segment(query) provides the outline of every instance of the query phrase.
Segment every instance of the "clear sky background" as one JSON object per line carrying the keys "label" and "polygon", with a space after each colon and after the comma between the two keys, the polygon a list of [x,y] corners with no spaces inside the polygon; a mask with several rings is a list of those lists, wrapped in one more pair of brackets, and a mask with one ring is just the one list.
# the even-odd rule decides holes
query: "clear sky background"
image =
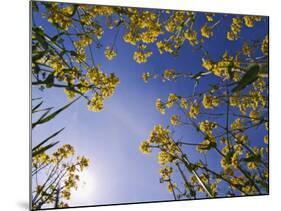
{"label": "clear sky background", "polygon": [[[148,137],[155,124],[168,125],[173,110],[169,110],[165,116],[159,113],[154,106],[157,98],[166,99],[170,92],[187,96],[192,93],[193,83],[189,83],[185,80],[180,80],[176,83],[172,82],[163,82],[159,79],[151,80],[146,85],[142,79],[142,72],[153,71],[160,73],[169,68],[185,72],[191,71],[195,72],[204,70],[201,64],[202,53],[193,51],[189,44],[185,44],[180,51],[179,56],[175,57],[168,54],[160,55],[156,48],[152,48],[154,53],[145,64],[138,64],[132,59],[135,47],[124,43],[121,36],[119,36],[117,42],[117,57],[112,61],[108,61],[104,56],[104,48],[93,50],[96,63],[100,64],[103,71],[108,73],[113,72],[119,77],[120,82],[114,95],[105,101],[104,108],[101,112],[95,113],[88,110],[85,101],[81,99],[58,116],[55,120],[33,130],[32,135],[33,146],[62,127],[67,127],[56,139],[62,144],[71,144],[79,155],[83,155],[90,158],[90,165],[84,177],[88,184],[74,192],[69,206],[110,204],[166,200],[172,200],[173,196],[167,190],[166,185],[159,184],[159,166],[156,152],[145,156],[139,150],[139,143]],[[216,36],[206,41],[205,46],[212,58],[220,57],[227,48],[231,52],[235,52],[241,47],[241,43],[237,42],[232,43],[226,40],[226,32],[233,16],[229,15],[227,19],[226,25],[218,27],[214,32]],[[61,107],[67,102],[67,98],[62,89],[53,88],[41,91],[36,86],[32,91],[32,97],[43,97],[45,106]],[[242,31],[243,36],[249,39],[261,40],[267,32],[267,22],[256,23],[256,28]],[[176,130],[175,137],[183,137],[188,140],[198,140],[198,134],[187,127],[181,127]],[[36,24],[42,26],[47,31],[53,32],[52,26],[38,15],[34,15]],[[106,46],[113,42],[113,34],[111,30],[105,28],[104,36],[101,42]],[[256,131],[251,134],[252,138],[262,142],[264,131]],[[204,16],[200,14],[196,24],[197,31],[204,22]],[[202,90],[207,89],[213,78],[200,85]],[[219,168],[218,158],[211,161],[214,168]],[[186,149],[189,155],[199,155],[191,149]],[[124,34],[122,29],[119,35]]]}

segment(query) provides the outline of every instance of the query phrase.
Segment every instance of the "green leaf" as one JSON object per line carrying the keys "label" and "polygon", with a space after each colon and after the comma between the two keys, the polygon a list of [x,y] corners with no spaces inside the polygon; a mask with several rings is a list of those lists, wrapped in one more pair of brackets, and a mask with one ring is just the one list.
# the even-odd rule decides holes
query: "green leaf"
{"label": "green leaf", "polygon": [[261,162],[261,157],[258,155],[254,155],[256,156],[251,156],[247,158],[243,158],[240,160],[247,162],[258,162],[256,163]]}
{"label": "green leaf", "polygon": [[39,10],[38,6],[36,2],[32,2],[32,10],[36,12],[40,11]]}
{"label": "green leaf", "polygon": [[45,39],[44,36],[44,31],[41,29],[37,27],[33,29],[33,31],[38,42],[42,45],[45,50],[49,49],[48,48],[48,44]]}
{"label": "green leaf", "polygon": [[47,116],[51,109],[48,109],[47,111],[43,113],[39,119],[34,123],[32,123],[32,130],[38,123],[39,122],[43,119],[44,119],[45,116]]}
{"label": "green leaf", "polygon": [[41,149],[33,151],[32,153],[32,157],[34,157],[38,155],[43,153],[54,146],[60,142],[57,142],[59,141],[55,142],[41,148]]}
{"label": "green leaf", "polygon": [[56,136],[62,131],[66,128],[63,128],[61,129],[50,136],[37,145],[32,149],[33,152],[43,145],[48,141]]}
{"label": "green leaf", "polygon": [[[45,123],[53,119],[54,118],[60,113],[71,105],[79,99],[81,97],[78,97],[78,98],[67,104],[61,108],[57,110],[49,115],[45,117],[45,116],[42,118],[41,118],[36,122],[32,124],[32,128],[33,128],[37,125]],[[47,112],[49,112],[48,110]]]}
{"label": "green leaf", "polygon": [[33,114],[36,110],[37,109],[42,105],[43,101],[41,101],[41,102],[37,104],[33,109],[32,107],[32,112]]}
{"label": "green leaf", "polygon": [[54,80],[54,75],[53,74],[49,74],[45,80],[44,79],[44,83],[45,83],[47,88],[49,88],[53,86]]}
{"label": "green leaf", "polygon": [[259,72],[260,68],[261,67],[257,64],[253,64],[255,65],[251,65],[247,70],[247,71],[242,78],[238,83],[238,85],[232,89],[232,92],[237,92],[242,90],[249,85],[255,81],[258,77]]}
{"label": "green leaf", "polygon": [[51,38],[52,43],[53,42],[56,42],[59,37],[65,34],[65,32],[61,32],[57,34]]}
{"label": "green leaf", "polygon": [[36,52],[38,53],[33,56],[32,57],[32,61],[34,62],[42,58],[46,53],[46,51],[39,51],[41,52]]}
{"label": "green leaf", "polygon": [[259,73],[261,75],[268,75],[269,71],[269,67],[268,63],[266,64],[261,65]]}

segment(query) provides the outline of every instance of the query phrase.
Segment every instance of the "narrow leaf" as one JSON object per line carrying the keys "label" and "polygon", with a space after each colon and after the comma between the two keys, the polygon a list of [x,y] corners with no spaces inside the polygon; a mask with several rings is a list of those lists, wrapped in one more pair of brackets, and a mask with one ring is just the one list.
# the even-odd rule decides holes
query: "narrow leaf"
{"label": "narrow leaf", "polygon": [[43,101],[41,101],[41,102],[37,104],[33,109],[32,107],[32,112],[33,114],[36,110],[37,109],[42,105]]}
{"label": "narrow leaf", "polygon": [[34,157],[38,155],[43,153],[48,150],[60,142],[58,141],[56,142],[55,142],[43,147],[40,149],[32,152],[32,157]]}
{"label": "narrow leaf", "polygon": [[257,64],[250,66],[247,71],[242,78],[238,83],[238,85],[232,89],[232,92],[237,92],[242,90],[249,85],[255,81],[258,77],[260,66]]}
{"label": "narrow leaf", "polygon": [[36,127],[34,126],[45,123],[51,120],[64,110],[67,108],[79,99],[78,97],[77,99],[76,99],[71,102],[67,104],[61,108],[52,113],[46,117],[42,118],[40,118],[37,122],[32,125],[32,127]]}
{"label": "narrow leaf", "polygon": [[63,128],[61,129],[50,136],[36,146],[31,150],[34,151],[43,145],[49,140],[53,138],[59,134],[59,133],[65,129],[66,128]]}

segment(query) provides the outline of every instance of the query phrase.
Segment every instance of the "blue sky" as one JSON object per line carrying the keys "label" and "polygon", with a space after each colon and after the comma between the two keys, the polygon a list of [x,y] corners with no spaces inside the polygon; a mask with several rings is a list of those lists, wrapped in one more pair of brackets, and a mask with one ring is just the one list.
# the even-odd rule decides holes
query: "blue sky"
{"label": "blue sky", "polygon": [[[182,71],[202,71],[201,62],[202,53],[193,51],[189,45],[185,44],[177,57],[168,54],[160,55],[153,47],[153,55],[146,64],[138,64],[132,59],[135,47],[124,43],[119,35],[117,42],[117,56],[114,60],[109,62],[104,56],[104,48],[93,50],[96,63],[100,64],[103,71],[108,73],[113,72],[119,77],[120,82],[114,95],[105,101],[104,109],[99,113],[90,112],[87,108],[85,100],[81,99],[57,117],[55,120],[33,130],[32,135],[33,146],[45,137],[63,127],[67,128],[56,138],[61,144],[70,143],[79,155],[84,155],[90,159],[90,166],[87,174],[91,176],[89,183],[93,186],[89,191],[87,196],[79,197],[83,193],[83,189],[77,192],[69,204],[72,206],[109,204],[166,200],[172,200],[173,196],[167,190],[166,185],[159,184],[159,166],[156,152],[145,156],[139,150],[139,143],[148,138],[150,132],[155,124],[168,125],[173,110],[168,110],[167,115],[163,116],[155,109],[155,102],[157,98],[166,99],[170,92],[186,96],[192,94],[193,82],[188,84],[186,80],[180,80],[176,83],[168,81],[164,82],[158,79],[151,80],[146,85],[142,79],[142,73],[147,71],[160,73],[169,68]],[[242,43],[231,43],[224,38],[232,16],[227,17],[227,24],[214,31],[215,37],[206,41],[205,46],[212,58],[220,57],[227,48],[231,52],[236,52]],[[43,97],[45,107],[52,106],[59,107],[66,104],[67,98],[62,89],[53,88],[41,91],[35,86],[32,90],[32,97]],[[262,39],[267,31],[267,22],[257,23],[255,30],[243,30],[243,36],[249,39]],[[186,127],[181,127],[176,130],[175,136],[198,140],[198,134]],[[50,24],[35,14],[36,25],[41,25],[49,34],[54,32]],[[106,29],[102,41],[104,47],[113,40],[112,31]],[[250,134],[253,139],[262,139],[265,132],[261,131]],[[196,26],[198,30],[203,23],[203,15],[200,14]],[[218,168],[218,157],[211,161],[214,168]],[[209,80],[199,86],[203,89],[208,89]],[[191,156],[196,154],[192,149],[186,149]]]}

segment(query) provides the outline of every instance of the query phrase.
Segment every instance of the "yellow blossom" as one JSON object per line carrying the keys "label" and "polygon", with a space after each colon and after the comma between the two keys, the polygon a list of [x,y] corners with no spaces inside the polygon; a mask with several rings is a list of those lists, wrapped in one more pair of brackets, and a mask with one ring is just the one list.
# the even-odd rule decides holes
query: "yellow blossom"
{"label": "yellow blossom", "polygon": [[170,69],[166,69],[164,72],[163,76],[165,80],[171,80],[175,78],[176,74],[174,70]]}
{"label": "yellow blossom", "polygon": [[75,41],[74,44],[76,48],[83,48],[91,44],[92,43],[92,39],[87,35],[81,35],[79,40]]}
{"label": "yellow blossom", "polygon": [[242,47],[242,51],[244,55],[249,56],[251,55],[251,49],[248,43],[246,42],[245,41]]}
{"label": "yellow blossom", "polygon": [[262,42],[261,51],[262,51],[264,55],[268,55],[269,53],[269,39],[268,34],[267,34]]}
{"label": "yellow blossom", "polygon": [[201,28],[201,34],[203,37],[210,38],[212,36],[213,36],[212,28],[206,24]]}
{"label": "yellow blossom", "polygon": [[190,108],[189,115],[191,118],[196,118],[196,117],[199,113],[200,106],[199,105],[196,100],[191,104]]}
{"label": "yellow blossom", "polygon": [[177,115],[172,115],[171,119],[170,120],[171,124],[176,126],[177,125],[181,124],[180,123],[180,117]]}
{"label": "yellow blossom", "polygon": [[210,70],[213,68],[213,63],[209,60],[203,58],[202,61],[202,66],[209,71]]}
{"label": "yellow blossom", "polygon": [[142,75],[143,81],[146,83],[148,83],[148,80],[150,76],[150,73],[148,72],[144,72]]}
{"label": "yellow blossom", "polygon": [[104,100],[102,96],[96,93],[95,92],[94,96],[89,103],[88,108],[90,110],[94,112],[98,112],[102,110],[103,108],[103,102]]}
{"label": "yellow blossom", "polygon": [[182,97],[180,101],[180,107],[184,109],[188,109],[188,106],[187,99]]}
{"label": "yellow blossom", "polygon": [[214,122],[210,122],[209,120],[205,120],[205,121],[200,122],[199,126],[200,130],[210,136],[212,135],[212,130],[216,128],[217,126],[218,125]]}
{"label": "yellow blossom", "polygon": [[260,113],[258,111],[254,110],[249,113],[249,117],[250,117],[252,122],[257,123],[260,121]]}
{"label": "yellow blossom", "polygon": [[188,40],[191,45],[195,45],[198,44],[197,37],[197,32],[195,31],[187,30],[184,34],[185,39]]}
{"label": "yellow blossom", "polygon": [[159,97],[156,101],[155,105],[157,110],[162,114],[165,114],[165,106],[163,102],[162,102],[160,98]]}
{"label": "yellow blossom", "polygon": [[232,131],[239,130],[243,130],[243,126],[242,122],[240,118],[237,118],[231,125],[231,129]]}
{"label": "yellow blossom", "polygon": [[264,135],[264,143],[267,144],[268,144],[269,138],[267,134],[265,137]]}
{"label": "yellow blossom", "polygon": [[166,106],[167,108],[171,108],[178,100],[178,96],[176,94],[172,93],[170,93],[167,100]]}
{"label": "yellow blossom", "polygon": [[133,59],[138,63],[145,63],[147,62],[147,58],[151,56],[152,55],[152,51],[142,52],[144,51],[136,51],[135,53],[134,51]]}
{"label": "yellow blossom", "polygon": [[145,141],[141,142],[141,143],[139,148],[141,152],[145,154],[149,154],[151,151],[150,145],[149,142]]}
{"label": "yellow blossom", "polygon": [[162,54],[165,52],[172,53],[173,51],[172,47],[172,43],[167,41],[158,41],[156,44],[161,55]]}
{"label": "yellow blossom", "polygon": [[208,96],[205,94],[204,93],[203,101],[203,105],[206,109],[210,109],[214,107],[217,107],[219,104],[219,100],[217,96]]}
{"label": "yellow blossom", "polygon": [[117,54],[116,51],[115,51],[111,48],[108,46],[105,48],[105,53],[104,51],[105,57],[109,60],[111,60],[115,58]]}
{"label": "yellow blossom", "polygon": [[171,167],[165,166],[161,168],[160,171],[161,178],[163,178],[165,180],[169,179],[170,175],[172,174],[173,170]]}
{"label": "yellow blossom", "polygon": [[168,163],[173,161],[174,158],[168,153],[165,151],[161,151],[158,155],[158,161],[160,165],[164,165]]}
{"label": "yellow blossom", "polygon": [[173,190],[176,186],[176,184],[174,183],[169,182],[167,187],[169,192],[173,192]]}

